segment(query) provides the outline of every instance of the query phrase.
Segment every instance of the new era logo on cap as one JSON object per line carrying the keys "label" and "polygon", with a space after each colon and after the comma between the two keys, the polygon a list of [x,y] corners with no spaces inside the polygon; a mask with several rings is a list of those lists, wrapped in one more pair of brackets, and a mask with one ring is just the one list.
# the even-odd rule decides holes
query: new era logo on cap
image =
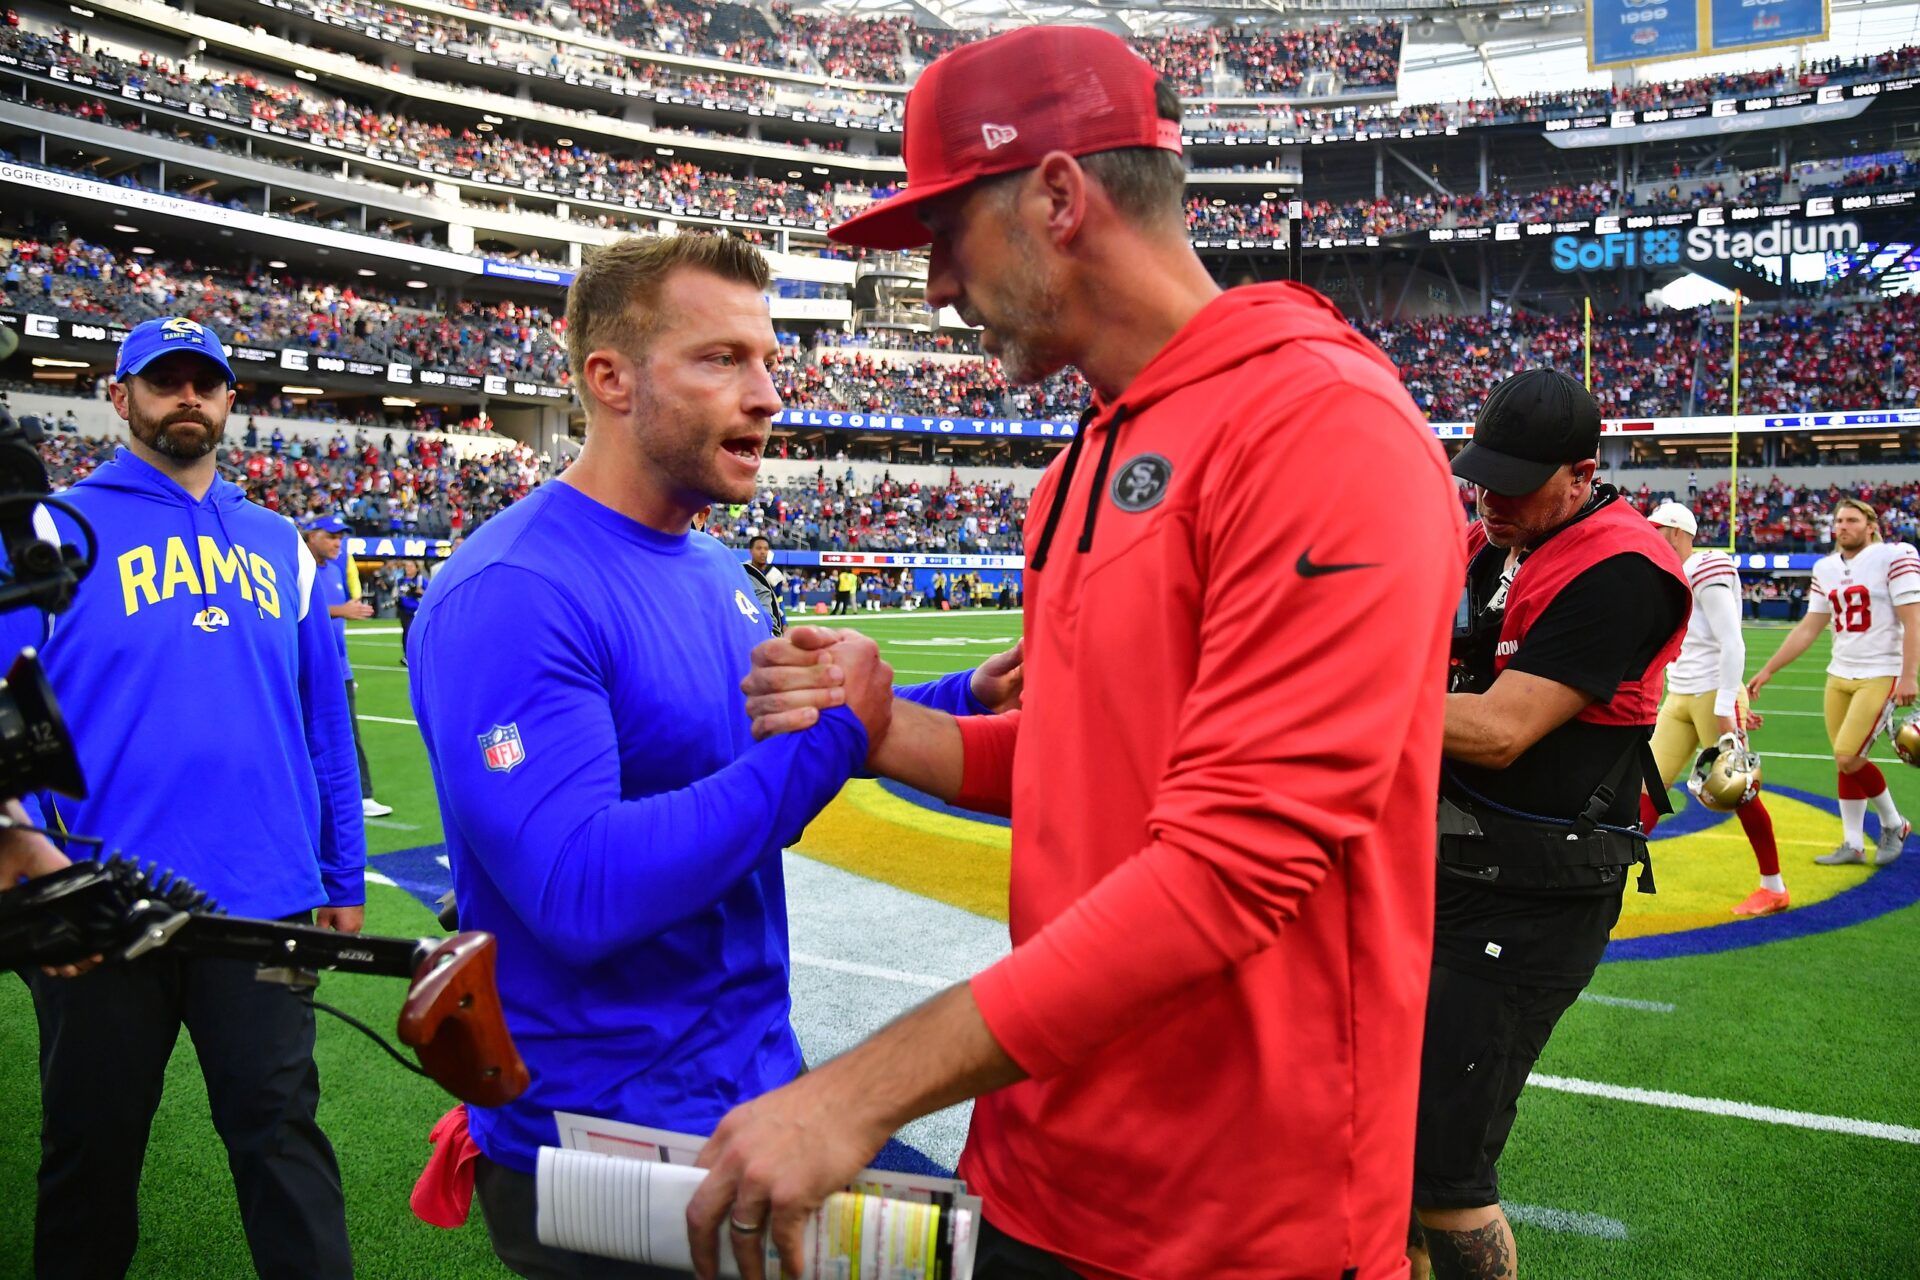
{"label": "new era logo on cap", "polygon": [[1018,131],[1014,127],[990,123],[983,123],[981,131],[987,149],[991,151],[1015,140],[1018,136]]}

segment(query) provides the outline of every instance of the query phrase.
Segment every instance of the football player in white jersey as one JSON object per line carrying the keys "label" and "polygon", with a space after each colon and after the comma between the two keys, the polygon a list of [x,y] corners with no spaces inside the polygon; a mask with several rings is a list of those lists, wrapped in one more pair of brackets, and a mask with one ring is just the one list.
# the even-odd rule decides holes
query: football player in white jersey
{"label": "football player in white jersey", "polygon": [[[1682,650],[1667,671],[1666,692],[1650,744],[1664,784],[1670,788],[1700,750],[1713,746],[1727,733],[1743,734],[1754,723],[1747,711],[1747,694],[1743,684],[1745,657],[1738,575],[1733,560],[1722,550],[1693,550],[1697,526],[1693,512],[1678,502],[1665,502],[1648,516],[1680,556],[1694,601]],[[1760,875],[1760,886],[1731,910],[1735,916],[1762,916],[1786,910],[1791,903],[1781,875],[1773,824],[1760,793],[1734,810],[1753,848]],[[1650,833],[1659,816],[1650,798],[1641,796],[1642,827]]]}
{"label": "football player in white jersey", "polygon": [[1864,816],[1870,803],[1881,821],[1873,863],[1884,866],[1897,858],[1912,827],[1899,813],[1880,770],[1867,759],[1867,750],[1896,708],[1914,704],[1920,684],[1920,556],[1911,545],[1881,542],[1878,515],[1865,501],[1847,497],[1836,504],[1832,522],[1836,551],[1815,563],[1806,616],[1747,685],[1755,699],[1774,674],[1800,656],[1822,629],[1831,626],[1833,637],[1824,702],[1825,720],[1838,770],[1838,797],[1843,829],[1842,844],[1814,861],[1827,866],[1866,862]]}

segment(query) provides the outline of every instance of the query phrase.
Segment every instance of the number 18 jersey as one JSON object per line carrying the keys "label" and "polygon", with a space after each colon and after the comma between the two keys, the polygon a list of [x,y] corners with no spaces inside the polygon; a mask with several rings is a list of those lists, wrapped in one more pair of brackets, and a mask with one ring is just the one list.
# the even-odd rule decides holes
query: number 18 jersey
{"label": "number 18 jersey", "polygon": [[1827,670],[1830,675],[1850,679],[1899,676],[1902,664],[1902,628],[1893,608],[1920,601],[1920,554],[1909,544],[1873,542],[1848,559],[1835,552],[1821,558],[1814,567],[1808,605],[1809,614],[1831,614],[1832,654]]}

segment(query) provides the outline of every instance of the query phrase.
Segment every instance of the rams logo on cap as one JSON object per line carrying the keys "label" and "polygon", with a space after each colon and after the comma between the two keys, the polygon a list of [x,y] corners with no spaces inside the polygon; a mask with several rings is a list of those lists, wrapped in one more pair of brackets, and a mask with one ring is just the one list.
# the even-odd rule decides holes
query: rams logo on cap
{"label": "rams logo on cap", "polygon": [[168,339],[204,340],[207,331],[197,322],[187,318],[175,317],[166,319],[162,325],[162,337]]}

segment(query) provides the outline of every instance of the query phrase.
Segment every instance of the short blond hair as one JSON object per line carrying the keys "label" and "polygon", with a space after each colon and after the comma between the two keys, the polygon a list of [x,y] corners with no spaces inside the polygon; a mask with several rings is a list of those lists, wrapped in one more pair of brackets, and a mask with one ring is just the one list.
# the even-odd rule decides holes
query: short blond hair
{"label": "short blond hair", "polygon": [[667,277],[678,267],[704,271],[728,281],[749,284],[763,292],[770,286],[771,271],[764,257],[753,245],[732,236],[705,234],[677,234],[669,236],[629,237],[586,250],[580,270],[568,290],[565,314],[567,355],[576,383],[583,377],[587,356],[596,349],[612,348],[638,357],[658,327],[660,292]]}
{"label": "short blond hair", "polygon": [[1870,526],[1870,541],[1881,541],[1880,521],[1875,508],[1863,500],[1855,497],[1845,497],[1836,501],[1833,513],[1837,515],[1840,510],[1850,508],[1864,514]]}

